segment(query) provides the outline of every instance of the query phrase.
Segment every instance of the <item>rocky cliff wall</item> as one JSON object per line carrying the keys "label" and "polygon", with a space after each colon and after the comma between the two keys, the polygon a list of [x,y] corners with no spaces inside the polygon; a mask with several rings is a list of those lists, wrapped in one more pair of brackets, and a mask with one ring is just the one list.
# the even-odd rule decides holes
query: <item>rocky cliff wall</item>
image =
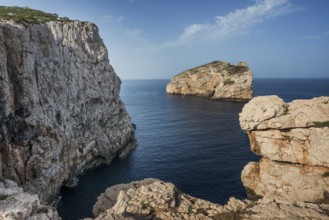
{"label": "rocky cliff wall", "polygon": [[329,203],[329,97],[321,97],[308,100],[296,100],[287,104],[277,96],[265,96],[255,98],[245,105],[240,116],[240,125],[248,134],[252,151],[262,157],[259,163],[251,162],[244,169],[242,173],[242,179],[243,183],[246,188],[249,198],[267,197],[279,200],[290,200],[317,203]]}
{"label": "rocky cliff wall", "polygon": [[216,61],[183,72],[173,77],[166,88],[166,92],[170,94],[193,95],[210,97],[213,99],[236,100],[236,101],[243,100],[248,100],[252,98],[252,73],[246,63],[242,62],[236,65],[232,65],[227,62]]}
{"label": "rocky cliff wall", "polygon": [[107,163],[126,146],[134,143],[134,128],[124,106],[119,97],[120,86],[121,82],[109,62],[106,48],[98,33],[97,27],[93,23],[75,21],[55,22],[49,22],[42,24],[19,24],[12,21],[0,21],[0,176],[13,180],[23,187],[28,192],[39,195],[43,201],[52,199],[63,184],[71,185],[75,183],[76,177],[87,169],[101,163]]}

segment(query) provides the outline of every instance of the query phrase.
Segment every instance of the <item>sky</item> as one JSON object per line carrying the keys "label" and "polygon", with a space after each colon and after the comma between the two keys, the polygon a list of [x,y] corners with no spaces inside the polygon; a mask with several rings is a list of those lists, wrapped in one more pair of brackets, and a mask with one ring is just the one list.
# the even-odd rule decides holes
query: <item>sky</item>
{"label": "sky", "polygon": [[329,0],[92,0],[0,0],[0,5],[23,6],[57,14],[62,17],[93,22],[99,27],[100,34],[108,49],[110,62],[121,79],[168,79],[185,70],[217,60],[229,62],[235,64],[241,61],[246,61],[256,78],[329,78]]}

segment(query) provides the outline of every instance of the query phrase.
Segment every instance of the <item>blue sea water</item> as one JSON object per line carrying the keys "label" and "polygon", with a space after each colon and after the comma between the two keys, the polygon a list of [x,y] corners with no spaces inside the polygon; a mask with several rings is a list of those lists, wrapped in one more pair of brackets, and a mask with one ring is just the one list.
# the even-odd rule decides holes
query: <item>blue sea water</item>
{"label": "blue sea water", "polygon": [[[80,177],[79,185],[72,188],[64,188],[61,193],[62,199],[58,208],[59,213],[64,219],[80,219],[84,217],[92,217],[92,207],[100,193],[104,192],[106,188],[115,184],[129,182],[150,177],[172,182],[182,191],[188,194],[218,203],[225,204],[231,195],[241,199],[247,197],[239,176],[243,168],[249,161],[257,161],[258,157],[251,153],[247,136],[240,128],[238,117],[239,113],[245,103],[222,101],[213,101],[203,97],[166,95],[165,88],[169,80],[129,80],[122,83],[121,97],[133,121],[137,125],[136,136],[138,143],[138,147],[124,158],[115,158],[109,166],[103,166],[88,172]],[[275,94],[287,101],[298,99],[306,99],[324,95],[329,96],[329,79],[254,79],[254,96]]]}

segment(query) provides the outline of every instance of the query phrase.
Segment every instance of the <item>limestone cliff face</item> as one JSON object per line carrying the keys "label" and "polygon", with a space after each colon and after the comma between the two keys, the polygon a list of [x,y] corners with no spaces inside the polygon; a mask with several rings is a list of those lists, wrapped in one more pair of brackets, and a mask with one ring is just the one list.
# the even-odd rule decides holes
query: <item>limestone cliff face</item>
{"label": "limestone cliff face", "polygon": [[43,24],[18,24],[11,21],[0,21],[0,177],[8,178],[16,182],[29,192],[33,194],[39,194],[42,200],[51,199],[63,184],[69,185],[75,183],[75,178],[85,170],[98,164],[108,162],[125,147],[134,141],[134,128],[124,106],[119,97],[120,85],[120,80],[109,63],[107,55],[107,50],[100,37],[96,26],[92,23],[75,21],[57,22],[50,22]]}
{"label": "limestone cliff face", "polygon": [[166,92],[170,94],[191,95],[203,96],[210,97],[214,99],[235,100],[248,100],[252,98],[252,73],[249,69],[246,63],[242,62],[236,65],[232,65],[227,62],[216,61],[183,72],[173,77],[166,88]]}
{"label": "limestone cliff face", "polygon": [[265,197],[280,199],[289,199],[297,201],[320,203],[329,203],[329,129],[328,125],[329,119],[329,97],[321,97],[308,100],[296,100],[290,103],[286,103],[277,96],[256,97],[245,105],[240,116],[240,124],[243,129],[247,131],[250,141],[252,151],[264,158],[258,163],[249,163],[244,169],[242,173],[242,180],[246,188],[250,198]]}

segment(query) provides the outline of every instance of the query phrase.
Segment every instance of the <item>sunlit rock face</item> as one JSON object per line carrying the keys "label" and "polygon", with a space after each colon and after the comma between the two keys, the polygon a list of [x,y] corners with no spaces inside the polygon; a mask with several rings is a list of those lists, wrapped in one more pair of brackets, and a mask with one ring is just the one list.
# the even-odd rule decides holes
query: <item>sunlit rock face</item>
{"label": "sunlit rock face", "polygon": [[28,192],[39,195],[42,200],[51,200],[63,184],[70,185],[74,184],[77,176],[89,168],[107,162],[126,147],[134,142],[134,128],[124,106],[119,97],[120,86],[121,82],[109,62],[106,48],[98,33],[98,28],[93,23],[76,21],[54,22],[49,22],[42,24],[19,24],[12,21],[0,21],[0,30],[0,176],[13,180],[23,187]]}
{"label": "sunlit rock face", "polygon": [[247,131],[252,151],[258,155],[263,157],[259,163],[252,162],[245,167],[242,173],[242,180],[250,198],[265,197],[287,199],[306,202],[321,203],[329,203],[329,112],[329,97],[320,97],[307,100],[296,100],[286,104],[283,100],[276,96],[265,96],[255,98],[245,105],[240,116],[240,122],[241,128]]}
{"label": "sunlit rock face", "polygon": [[165,89],[168,94],[190,95],[205,96],[213,99],[232,100],[236,101],[249,100],[252,98],[252,73],[246,63],[241,62],[236,65],[233,65],[227,62],[216,61],[185,71],[173,77]]}
{"label": "sunlit rock face", "polygon": [[239,200],[231,197],[226,205],[220,205],[188,195],[182,192],[173,184],[155,179],[145,179],[145,180],[124,184],[117,185],[110,187],[103,193],[98,198],[93,210],[95,219],[100,220],[119,220],[123,219],[138,220],[147,219],[198,220],[229,219],[318,219],[328,219],[329,205],[319,205],[299,202],[294,204],[289,201],[282,201],[279,206],[276,201],[272,201],[263,199],[257,201],[245,200]]}

